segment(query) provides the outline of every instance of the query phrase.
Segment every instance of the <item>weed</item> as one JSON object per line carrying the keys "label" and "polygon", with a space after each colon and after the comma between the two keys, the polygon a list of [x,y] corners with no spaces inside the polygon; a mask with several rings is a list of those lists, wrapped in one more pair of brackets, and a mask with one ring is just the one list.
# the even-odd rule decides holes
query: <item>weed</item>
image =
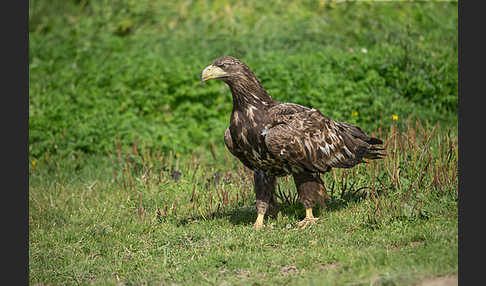
{"label": "weed", "polygon": [[[316,279],[341,285],[383,277],[379,281],[395,281],[395,277],[408,277],[410,282],[427,276],[457,273],[457,136],[454,131],[444,129],[438,125],[424,126],[418,121],[402,131],[397,127],[379,131],[385,142],[387,155],[385,159],[350,169],[337,169],[322,176],[329,194],[328,208],[315,211],[320,222],[306,230],[297,230],[296,224],[304,215],[304,209],[298,201],[293,181],[288,177],[278,179],[280,208],[275,216],[266,218],[264,230],[256,232],[251,228],[256,216],[252,174],[224,149],[215,148],[215,157],[210,152],[181,155],[163,153],[138,140],[126,147],[118,138],[114,151],[107,151],[106,157],[46,156],[30,165],[29,218],[29,266],[31,283],[87,284],[91,281],[106,281],[111,284],[124,283],[143,284],[160,283],[193,284],[200,280],[219,285],[225,281],[237,284],[256,283],[277,284],[292,280],[292,284],[305,284]],[[340,265],[335,268],[323,270],[322,265]],[[173,175],[177,169],[177,180]]]}

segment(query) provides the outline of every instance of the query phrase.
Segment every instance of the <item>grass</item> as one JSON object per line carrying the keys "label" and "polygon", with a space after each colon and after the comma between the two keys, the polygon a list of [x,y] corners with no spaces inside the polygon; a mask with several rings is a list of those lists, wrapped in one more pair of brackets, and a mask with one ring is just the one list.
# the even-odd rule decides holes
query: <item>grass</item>
{"label": "grass", "polygon": [[232,106],[229,89],[220,82],[212,82],[202,85],[199,76],[203,68],[222,55],[233,55],[248,64],[275,100],[292,102],[317,108],[333,119],[355,123],[364,128],[373,130],[391,126],[393,114],[403,118],[410,116],[431,122],[452,125],[457,124],[457,63],[457,2],[427,3],[423,2],[349,3],[330,1],[278,1],[274,4],[258,1],[230,1],[226,0],[182,1],[123,0],[119,1],[51,1],[29,0],[29,155],[38,158],[47,152],[68,154],[72,151],[87,154],[103,154],[106,148],[112,149],[118,136],[125,146],[137,138],[164,152],[191,153],[199,148],[210,149],[211,142],[224,148],[221,136],[227,126]]}
{"label": "grass", "polygon": [[[412,285],[428,277],[458,274],[457,190],[457,62],[457,1],[364,3],[336,1],[282,0],[273,2],[220,0],[182,1],[122,0],[118,1],[60,0],[49,1],[29,0],[29,278],[32,285],[277,285]],[[278,180],[279,213],[266,219],[264,230],[256,232],[251,228],[256,216],[251,174],[226,151],[222,138],[232,106],[229,90],[220,82],[199,83],[199,74],[203,68],[220,55],[232,55],[246,61],[274,99],[315,107],[334,120],[352,122],[386,140],[387,158],[348,170],[335,170],[322,176],[330,196],[327,209],[315,208],[318,224],[300,231],[294,225],[304,217],[304,208],[296,200],[294,181],[286,177]]]}
{"label": "grass", "polygon": [[225,149],[213,148],[211,152],[185,155],[164,154],[137,141],[125,147],[121,142],[104,156],[82,156],[74,153],[64,157],[46,155],[40,159],[30,162],[29,209],[29,284],[45,283],[75,285],[277,285],[412,285],[427,277],[458,274],[457,190],[457,135],[454,129],[408,120],[403,131],[396,127],[375,131],[384,140],[388,156],[383,160],[347,170],[338,169],[322,176],[331,197],[326,210],[316,208],[319,224],[300,230],[294,225],[305,216],[302,204],[295,202],[293,181],[286,178],[279,179],[280,212],[273,217],[267,217],[262,231],[253,231],[252,225],[256,217],[250,172],[228,154]]}

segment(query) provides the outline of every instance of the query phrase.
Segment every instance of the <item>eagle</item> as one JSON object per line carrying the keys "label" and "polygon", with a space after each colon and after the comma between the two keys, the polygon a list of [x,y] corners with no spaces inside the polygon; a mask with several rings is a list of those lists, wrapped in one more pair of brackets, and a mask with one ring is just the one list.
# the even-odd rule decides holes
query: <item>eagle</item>
{"label": "eagle", "polygon": [[228,150],[248,168],[253,171],[257,216],[254,226],[255,230],[262,229],[264,222],[264,215],[268,212],[275,211],[277,207],[275,196],[276,178],[292,174],[296,187],[299,200],[304,206],[306,211],[305,218],[296,225],[302,229],[310,223],[314,224],[317,220],[313,215],[312,208],[317,203],[324,207],[328,196],[320,175],[334,168],[350,168],[360,163],[366,163],[366,159],[372,160],[383,158],[382,148],[376,145],[383,144],[382,140],[367,135],[360,127],[347,123],[334,121],[316,109],[293,103],[275,101],[267,92],[255,75],[245,63],[232,56],[224,56],[216,59],[200,73],[201,83],[211,79],[217,79],[226,83],[231,90],[233,105],[229,126],[224,132],[224,141]]}

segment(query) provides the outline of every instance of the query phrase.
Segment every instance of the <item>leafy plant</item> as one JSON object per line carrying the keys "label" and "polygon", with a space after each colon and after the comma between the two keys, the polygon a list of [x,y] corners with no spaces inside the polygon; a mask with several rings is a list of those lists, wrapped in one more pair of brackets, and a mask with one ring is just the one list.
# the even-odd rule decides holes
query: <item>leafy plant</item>
{"label": "leafy plant", "polygon": [[450,125],[457,125],[457,3],[335,3],[331,1],[284,1],[280,6],[253,1],[116,1],[60,1],[48,2],[31,0],[29,12],[29,154],[37,159],[47,152],[68,154],[72,152],[100,154],[113,147],[117,137],[126,145],[137,138],[164,152],[191,153],[199,148],[206,149],[213,143],[223,147],[222,138],[232,107],[230,91],[223,84],[212,82],[202,85],[199,80],[200,71],[218,56],[229,54],[239,57],[249,65],[272,96],[279,101],[290,101],[317,108],[333,119],[355,123],[367,130],[375,130],[396,124],[403,129],[406,118]]}

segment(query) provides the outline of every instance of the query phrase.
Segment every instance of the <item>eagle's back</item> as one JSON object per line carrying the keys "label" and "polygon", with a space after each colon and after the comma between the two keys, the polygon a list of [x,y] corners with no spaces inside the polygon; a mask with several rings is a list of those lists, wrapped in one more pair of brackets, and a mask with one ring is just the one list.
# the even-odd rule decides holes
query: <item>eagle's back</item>
{"label": "eagle's back", "polygon": [[363,158],[375,159],[380,157],[379,148],[372,145],[383,143],[380,140],[369,136],[358,127],[348,123],[335,122],[327,117],[317,110],[290,103],[281,103],[268,110],[266,117],[264,130],[266,147],[272,155],[293,171],[305,170],[313,172],[325,172],[332,168],[349,168],[363,162]]}

